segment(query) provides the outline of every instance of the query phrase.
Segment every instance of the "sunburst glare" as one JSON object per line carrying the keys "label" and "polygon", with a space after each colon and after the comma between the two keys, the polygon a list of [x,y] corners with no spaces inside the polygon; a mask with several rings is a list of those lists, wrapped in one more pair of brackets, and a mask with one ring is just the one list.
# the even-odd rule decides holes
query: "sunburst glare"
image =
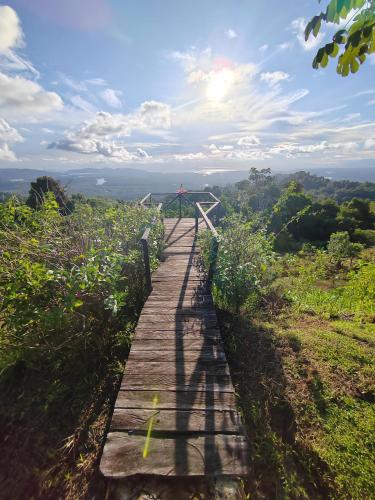
{"label": "sunburst glare", "polygon": [[218,71],[212,72],[210,75],[206,90],[206,94],[207,98],[211,101],[222,101],[227,95],[234,82],[234,75],[233,71],[227,68],[225,68]]}

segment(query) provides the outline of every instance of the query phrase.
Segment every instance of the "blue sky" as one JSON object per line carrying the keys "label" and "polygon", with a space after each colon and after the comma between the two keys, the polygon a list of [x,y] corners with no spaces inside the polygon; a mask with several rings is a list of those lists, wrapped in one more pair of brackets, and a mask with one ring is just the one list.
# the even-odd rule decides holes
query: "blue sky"
{"label": "blue sky", "polygon": [[188,2],[164,0],[15,0],[0,4],[0,167],[58,169],[108,166],[177,171],[247,170],[252,166],[285,170],[311,167],[372,166],[375,158],[375,60],[371,57],[357,74],[344,78],[336,74],[334,61],[324,70],[314,71],[310,65],[320,43],[328,42],[337,26],[324,27],[320,36],[306,44],[303,40],[304,24],[321,9],[317,1],[282,2],[274,0],[192,0]]}

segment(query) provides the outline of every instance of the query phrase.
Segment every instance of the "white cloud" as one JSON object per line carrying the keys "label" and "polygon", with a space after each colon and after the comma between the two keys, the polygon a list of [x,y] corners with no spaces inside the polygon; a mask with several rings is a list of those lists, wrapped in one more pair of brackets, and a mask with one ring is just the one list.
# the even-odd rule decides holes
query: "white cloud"
{"label": "white cloud", "polygon": [[252,135],[248,136],[242,137],[238,140],[237,144],[240,146],[255,146],[259,145],[261,141],[260,140],[256,135]]}
{"label": "white cloud", "polygon": [[288,50],[292,48],[294,44],[292,44],[294,43],[290,41],[288,42],[284,42],[278,45],[278,49],[282,51]]}
{"label": "white cloud", "polygon": [[24,46],[24,38],[20,22],[16,12],[12,8],[8,6],[0,6],[0,52],[4,53],[10,50]]}
{"label": "white cloud", "polygon": [[265,72],[261,73],[260,77],[261,81],[264,81],[268,83],[270,87],[273,87],[279,84],[281,81],[286,80],[290,78],[290,76],[288,73],[281,71],[277,71],[273,72]]}
{"label": "white cloud", "polygon": [[375,105],[375,100],[371,100],[366,103],[369,105]]}
{"label": "white cloud", "polygon": [[225,33],[226,37],[230,40],[235,39],[239,36],[238,35],[235,30],[230,28],[231,29],[226,30]]}
{"label": "white cloud", "polygon": [[39,73],[29,61],[16,53],[17,49],[21,48],[25,46],[24,37],[20,21],[15,10],[8,6],[0,6],[0,71],[27,71],[37,78],[39,77]]}
{"label": "white cloud", "polygon": [[75,95],[70,98],[71,103],[77,108],[90,114],[95,113],[96,110],[94,106],[80,95]]}
{"label": "white cloud", "polygon": [[116,108],[118,108],[122,107],[121,96],[122,96],[122,92],[118,90],[116,90],[109,88],[104,89],[106,90],[101,91],[99,95],[100,95],[104,102],[111,107]]}
{"label": "white cloud", "polygon": [[105,80],[101,78],[93,78],[85,80],[86,83],[89,84],[97,86],[106,86],[107,84],[106,80]]}
{"label": "white cloud", "polygon": [[44,133],[49,134],[53,134],[54,132],[55,131],[49,128],[44,127],[41,129]]}
{"label": "white cloud", "polygon": [[177,161],[192,160],[201,160],[206,159],[206,155],[205,154],[201,152],[196,152],[198,153],[186,153],[178,154],[174,155],[174,159],[179,160]]}
{"label": "white cloud", "polygon": [[28,122],[35,122],[52,112],[63,109],[63,103],[60,97],[54,92],[49,92],[43,89],[38,83],[19,76],[9,76],[0,72],[0,106],[3,117],[10,120]]}
{"label": "white cloud", "polygon": [[48,145],[48,149],[59,149],[87,155],[98,155],[110,158],[116,161],[144,160],[152,157],[142,148],[138,147],[134,153],[129,152],[125,146],[119,139],[130,136],[133,131],[142,132],[148,134],[157,134],[169,128],[171,123],[170,113],[170,109],[168,105],[164,103],[155,101],[145,101],[139,108],[132,113],[127,114],[114,114],[106,112],[97,112],[94,118],[81,124],[76,130],[67,130],[62,138]]}
{"label": "white cloud", "polygon": [[264,52],[268,50],[269,46],[268,44],[264,44],[260,46],[259,49],[260,52]]}
{"label": "white cloud", "polygon": [[293,34],[295,34],[299,43],[304,50],[309,51],[314,49],[320,45],[325,36],[325,32],[320,31],[316,38],[312,33],[307,41],[305,41],[305,30],[307,22],[304,18],[300,17],[292,21],[290,28]]}
{"label": "white cloud", "polygon": [[10,149],[9,145],[19,142],[23,142],[23,137],[19,134],[17,130],[9,125],[4,119],[0,118],[0,160],[15,161],[16,159],[15,153]]}

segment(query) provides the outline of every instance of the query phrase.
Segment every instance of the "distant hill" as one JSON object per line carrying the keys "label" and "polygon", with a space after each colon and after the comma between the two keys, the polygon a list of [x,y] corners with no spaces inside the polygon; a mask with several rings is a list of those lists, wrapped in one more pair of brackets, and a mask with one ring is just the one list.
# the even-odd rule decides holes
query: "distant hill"
{"label": "distant hill", "polygon": [[[203,172],[159,172],[128,168],[110,168],[85,168],[81,170],[73,170],[62,172],[28,169],[10,168],[0,169],[0,192],[14,192],[26,195],[30,187],[30,182],[40,176],[47,175],[54,177],[64,185],[69,193],[82,193],[88,196],[101,196],[127,200],[136,199],[149,192],[175,192],[183,184],[185,188],[192,190],[200,190],[207,186],[223,186],[235,183],[248,177],[248,171],[215,171],[211,173]],[[320,177],[333,180],[370,181],[375,182],[375,167],[367,168],[324,168],[308,169],[308,171]],[[280,173],[280,177],[289,176],[291,173]],[[258,165],[258,168],[263,168],[263,165]]]}

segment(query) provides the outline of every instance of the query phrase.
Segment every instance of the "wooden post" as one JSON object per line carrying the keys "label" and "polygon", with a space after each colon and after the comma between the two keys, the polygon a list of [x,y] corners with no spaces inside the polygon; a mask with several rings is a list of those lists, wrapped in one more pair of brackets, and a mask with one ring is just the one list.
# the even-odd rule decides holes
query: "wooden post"
{"label": "wooden post", "polygon": [[198,208],[196,204],[195,206],[195,231],[197,234],[198,230]]}
{"label": "wooden post", "polygon": [[152,283],[151,274],[150,263],[149,254],[148,239],[150,231],[150,228],[147,228],[144,233],[141,239],[142,246],[143,252],[143,258],[144,262],[145,274],[147,293],[151,293],[152,289]]}
{"label": "wooden post", "polygon": [[179,217],[181,220],[182,216],[182,196],[183,195],[179,194]]}

